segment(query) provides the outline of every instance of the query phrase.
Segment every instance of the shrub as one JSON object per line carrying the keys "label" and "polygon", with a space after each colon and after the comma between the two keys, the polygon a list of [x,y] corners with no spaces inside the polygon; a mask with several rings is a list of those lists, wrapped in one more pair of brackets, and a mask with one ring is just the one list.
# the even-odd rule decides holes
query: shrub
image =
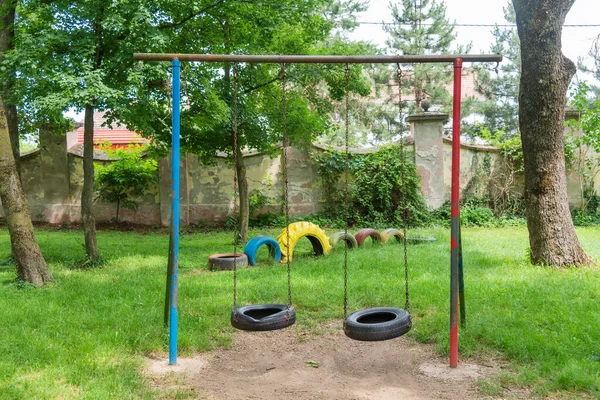
{"label": "shrub", "polygon": [[[430,221],[430,217],[420,189],[420,178],[412,161],[412,153],[405,153],[405,163],[401,162],[401,147],[396,145],[381,148],[378,152],[363,154],[351,154],[349,158],[349,199],[348,203],[349,221],[350,225],[379,225],[400,224],[405,205],[407,210],[408,223],[414,226]],[[312,158],[317,163],[317,177],[324,190],[328,220],[335,225],[344,220],[345,191],[339,188],[344,184],[345,162],[345,153],[330,150],[328,152],[313,154]],[[401,181],[404,172],[404,183]]]}
{"label": "shrub", "polygon": [[143,148],[140,146],[130,146],[130,147],[109,151],[109,155],[118,159],[106,166],[98,166],[96,169],[96,179],[95,183],[99,198],[104,201],[111,203],[116,203],[117,207],[116,218],[116,222],[119,222],[119,214],[121,206],[127,209],[133,210],[137,210],[139,204],[132,199],[143,195],[147,192],[151,184],[156,183],[157,179],[157,162],[153,159],[145,159],[143,156]]}

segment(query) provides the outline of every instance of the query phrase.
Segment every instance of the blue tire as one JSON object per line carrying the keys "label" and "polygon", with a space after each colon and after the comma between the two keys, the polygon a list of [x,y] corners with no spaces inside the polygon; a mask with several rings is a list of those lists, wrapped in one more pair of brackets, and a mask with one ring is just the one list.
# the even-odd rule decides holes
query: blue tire
{"label": "blue tire", "polygon": [[269,252],[270,256],[274,258],[275,262],[279,263],[281,259],[281,249],[279,243],[273,238],[266,236],[258,236],[249,240],[244,250],[244,254],[248,257],[248,261],[250,265],[255,266],[257,262],[256,259],[257,251],[260,246],[265,245],[268,247]]}

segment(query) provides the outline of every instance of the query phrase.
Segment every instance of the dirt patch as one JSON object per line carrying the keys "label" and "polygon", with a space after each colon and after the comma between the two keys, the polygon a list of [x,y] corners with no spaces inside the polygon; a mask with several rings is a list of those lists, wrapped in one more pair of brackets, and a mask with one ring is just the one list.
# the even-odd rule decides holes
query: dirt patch
{"label": "dirt patch", "polygon": [[310,335],[293,328],[278,331],[257,333],[251,332],[239,332],[235,335],[231,349],[205,353],[189,359],[179,359],[177,367],[168,366],[166,360],[148,359],[147,370],[155,387],[167,396],[174,391],[183,391],[196,398],[220,400],[231,399],[297,400],[310,399],[378,400],[397,399],[474,399],[483,397],[478,391],[476,381],[491,375],[498,370],[494,366],[471,363],[459,363],[459,369],[449,369],[447,361],[435,355],[432,346],[411,343],[403,338],[380,342],[360,342],[349,339],[337,328],[330,328],[322,335]]}

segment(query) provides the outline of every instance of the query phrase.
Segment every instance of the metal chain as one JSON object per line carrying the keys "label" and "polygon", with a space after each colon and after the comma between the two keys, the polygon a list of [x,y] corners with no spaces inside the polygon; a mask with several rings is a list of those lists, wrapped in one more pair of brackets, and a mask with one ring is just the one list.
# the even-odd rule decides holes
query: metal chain
{"label": "metal chain", "polygon": [[288,150],[289,142],[287,134],[287,104],[286,81],[286,67],[283,62],[281,65],[281,86],[282,92],[283,126],[283,166],[284,188],[285,226],[286,224],[286,254],[288,289],[288,305],[286,317],[289,318],[290,310],[292,305],[291,282],[291,273],[290,248],[289,214],[289,200],[288,177]]}
{"label": "metal chain", "polygon": [[[405,280],[405,310],[410,311],[409,292],[408,261],[407,250],[407,229],[408,209],[406,201],[405,171],[406,167],[405,160],[405,148],[404,137],[401,136],[400,140],[401,144],[401,201],[403,208],[402,214],[403,228],[403,242],[404,258]],[[400,132],[402,133],[403,114],[402,113],[403,109],[402,98],[402,70],[399,62],[397,64],[398,99],[399,116],[400,120]]]}
{"label": "metal chain", "polygon": [[[349,138],[349,85],[350,71],[349,64],[346,64],[345,71],[345,151],[345,200],[344,204],[345,214],[345,238],[348,234],[349,216]],[[344,323],[347,316],[348,300],[347,286],[348,280],[348,245],[345,243],[344,250]]]}
{"label": "metal chain", "polygon": [[237,252],[238,226],[239,221],[238,210],[238,175],[237,171],[238,151],[238,97],[238,75],[237,64],[233,63],[233,76],[234,80],[233,93],[233,140],[234,182],[234,207],[233,211],[234,231],[234,247],[233,270],[233,282],[234,286],[233,303],[234,318],[237,318]]}

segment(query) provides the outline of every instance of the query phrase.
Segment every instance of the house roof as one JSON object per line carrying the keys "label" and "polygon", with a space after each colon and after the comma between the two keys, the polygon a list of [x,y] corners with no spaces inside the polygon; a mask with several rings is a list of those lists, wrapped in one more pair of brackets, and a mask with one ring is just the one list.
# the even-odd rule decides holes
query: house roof
{"label": "house roof", "polygon": [[[104,126],[106,120],[104,112],[94,112],[94,143],[98,144],[109,141],[112,146],[123,146],[131,144],[141,144],[148,143],[148,139],[145,139],[135,132],[128,129],[124,126],[118,123],[114,123],[109,126]],[[80,126],[67,134],[76,135],[76,139],[75,143],[79,144],[83,143],[84,131],[83,123],[76,123]]]}

